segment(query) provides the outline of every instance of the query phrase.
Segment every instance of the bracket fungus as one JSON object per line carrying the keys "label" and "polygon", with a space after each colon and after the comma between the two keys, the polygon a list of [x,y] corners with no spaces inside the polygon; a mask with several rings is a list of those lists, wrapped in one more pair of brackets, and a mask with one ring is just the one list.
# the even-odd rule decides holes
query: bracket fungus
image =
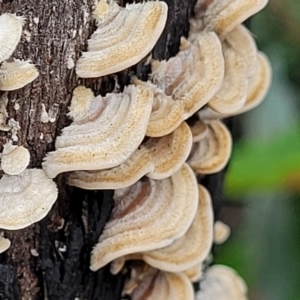
{"label": "bracket fungus", "polygon": [[128,188],[114,191],[115,206],[112,213],[111,218],[106,225],[99,239],[99,243],[93,248],[91,259],[91,270],[95,271],[115,259],[128,254],[152,250],[164,247],[170,244],[184,235],[190,226],[195,216],[198,204],[198,190],[195,176],[186,163],[177,172],[167,179],[159,180],[146,179],[145,181],[140,181]]}
{"label": "bracket fungus", "polygon": [[214,243],[218,245],[223,243],[229,238],[231,231],[230,227],[226,224],[221,221],[216,221],[214,227]]}
{"label": "bracket fungus", "polygon": [[206,270],[204,277],[204,280],[200,284],[200,290],[196,296],[196,300],[216,300],[214,299],[223,300],[247,300],[247,288],[245,283],[241,277],[232,269],[226,266],[220,265],[214,265]]}
{"label": "bracket fungus", "polygon": [[231,135],[225,125],[221,122],[217,120],[212,120],[206,123],[208,127],[208,132],[206,136],[198,142],[194,144],[189,158],[187,162],[192,167],[194,171],[200,174],[210,174],[215,173],[219,171],[224,168],[228,161],[231,153],[232,142]]}
{"label": "bracket fungus", "polygon": [[15,90],[23,87],[37,78],[39,74],[35,66],[28,61],[16,60],[12,62],[3,62],[0,71],[0,90],[7,91]]}
{"label": "bracket fungus", "polygon": [[[251,16],[256,13],[263,9],[267,4],[269,0],[249,0],[245,1],[235,0],[227,0],[223,1],[213,0],[208,4],[205,10],[200,9],[207,1],[202,0],[198,0],[198,1],[195,7],[196,17],[197,15],[200,17],[197,21],[197,30],[203,30],[212,31],[216,32],[220,39],[224,40],[227,35],[237,26],[243,22]],[[205,15],[201,18],[198,14],[204,11]]]}
{"label": "bracket fungus", "polygon": [[[111,168],[123,163],[134,153],[144,138],[150,116],[153,100],[153,95],[150,89],[144,86],[135,86],[131,85],[125,88],[124,92],[118,94],[114,93],[108,94],[104,97],[98,96],[92,100],[88,113],[85,118],[79,120],[75,119],[71,125],[63,129],[62,135],[57,138],[56,143],[56,151],[48,153],[42,166],[51,179],[63,172],[81,170],[97,170]],[[74,107],[70,112],[74,114]]]}
{"label": "bracket fungus", "polygon": [[96,31],[88,42],[88,52],[84,52],[77,62],[76,67],[76,72],[79,77],[85,78],[98,77],[118,72],[123,70],[137,63],[143,58],[152,50],[161,34],[166,24],[168,8],[166,3],[161,1],[152,1],[141,3],[129,4],[124,8],[118,7],[111,1],[107,6],[104,0],[100,0],[96,7],[95,15],[98,21],[98,27]]}
{"label": "bracket fungus", "polygon": [[0,16],[0,43],[1,47],[0,52],[0,62],[1,62],[7,59],[12,55],[15,50],[16,47],[20,40],[22,31],[22,27],[24,22],[24,18],[22,17],[17,16],[14,14],[6,13],[1,15]]}
{"label": "bracket fungus", "polygon": [[0,254],[4,252],[10,248],[11,242],[10,240],[5,238],[2,236],[0,236]]}
{"label": "bracket fungus", "polygon": [[1,205],[0,218],[0,228],[4,229],[15,230],[24,228],[44,218],[51,208],[54,202],[56,201],[58,193],[56,185],[52,180],[48,178],[43,170],[39,169],[27,169],[17,176],[3,175],[0,181],[0,201]]}
{"label": "bracket fungus", "polygon": [[190,152],[192,145],[192,135],[188,126],[184,121],[175,131],[168,135],[160,138],[151,138],[144,143],[123,163],[111,169],[91,171],[78,171],[70,173],[68,184],[72,186],[76,186],[85,189],[118,189],[128,187],[136,182],[145,175],[154,179],[164,179],[174,174],[185,162]]}
{"label": "bracket fungus", "polygon": [[181,272],[200,264],[205,260],[209,253],[213,242],[213,213],[210,194],[203,186],[199,185],[199,203],[195,217],[190,227],[184,235],[169,245],[165,247],[150,251],[143,252],[123,257],[118,260],[113,262],[111,266],[111,271],[114,275],[122,268],[126,260],[138,259],[143,260],[149,265],[160,270],[170,272]]}
{"label": "bracket fungus", "polygon": [[1,158],[1,167],[4,172],[9,175],[17,175],[24,171],[27,167],[29,163],[30,159],[30,153],[25,147],[12,145],[12,144],[13,143],[9,142],[3,146],[3,150]]}

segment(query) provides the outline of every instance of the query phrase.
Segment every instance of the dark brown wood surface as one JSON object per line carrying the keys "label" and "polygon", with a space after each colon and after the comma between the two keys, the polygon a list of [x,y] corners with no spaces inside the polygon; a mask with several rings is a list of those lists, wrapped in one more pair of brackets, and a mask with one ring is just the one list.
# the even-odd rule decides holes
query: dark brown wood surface
{"label": "dark brown wood surface", "polygon": [[[116,300],[121,298],[122,287],[126,274],[112,276],[107,266],[97,272],[89,271],[89,260],[92,247],[96,243],[113,206],[112,191],[86,191],[69,187],[65,183],[64,175],[60,175],[56,180],[59,188],[59,197],[48,216],[40,222],[23,230],[5,231],[7,236],[12,242],[11,248],[0,256],[0,300],[43,299],[56,300],[93,299]],[[115,83],[114,76],[108,76],[98,79],[83,80],[78,78],[73,69],[67,69],[67,63],[71,57],[75,62],[81,51],[86,49],[86,40],[96,27],[91,17],[93,0],[0,0],[0,13],[11,12],[26,18],[26,22],[21,40],[13,56],[14,58],[29,59],[39,68],[40,76],[33,83],[22,89],[9,93],[8,116],[19,122],[21,129],[18,133],[19,143],[30,150],[31,157],[30,168],[40,168],[45,153],[54,149],[54,142],[61,129],[70,123],[66,115],[74,87],[81,83],[92,88],[95,94],[104,94],[113,90]],[[195,0],[166,0],[169,7],[167,26],[153,51],[153,57],[157,59],[166,59],[175,55],[178,51],[181,36],[187,36],[189,28],[189,20]],[[117,77],[121,88],[129,82],[129,76],[134,72],[139,78],[146,80],[150,69],[141,62],[137,66],[119,73]],[[216,199],[221,198],[223,175],[208,176],[205,181],[211,192],[217,194]],[[48,109],[58,107],[56,122],[43,124],[40,120],[42,104]],[[0,149],[11,133],[0,132]],[[17,112],[14,107],[16,102],[21,106]],[[126,1],[121,1],[120,5],[125,5]]]}

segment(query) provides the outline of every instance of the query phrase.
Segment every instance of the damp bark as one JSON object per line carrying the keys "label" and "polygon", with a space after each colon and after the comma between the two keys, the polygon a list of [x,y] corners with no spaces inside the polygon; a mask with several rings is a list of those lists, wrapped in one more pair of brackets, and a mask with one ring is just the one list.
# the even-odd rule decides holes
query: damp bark
{"label": "damp bark", "polygon": [[[21,41],[12,57],[22,59],[29,59],[39,68],[40,76],[33,83],[20,90],[9,92],[8,119],[13,119],[19,123],[20,128],[17,133],[19,145],[23,145],[30,150],[31,157],[30,168],[39,168],[46,152],[53,150],[56,137],[70,122],[66,116],[73,89],[80,83],[92,88],[95,93],[104,95],[113,90],[117,79],[121,89],[129,83],[130,76],[133,72],[141,79],[146,80],[149,72],[149,66],[144,65],[146,59],[134,67],[114,75],[96,79],[82,80],[77,77],[72,65],[86,48],[88,38],[95,28],[95,24],[91,17],[91,13],[94,0],[68,0],[64,1],[54,0],[0,0],[0,13],[10,12],[25,17],[27,21],[24,27]],[[59,189],[59,198],[49,214],[44,220],[23,230],[6,231],[6,235],[12,242],[11,248],[0,256],[0,299],[26,300],[45,299],[53,300],[62,299],[97,299],[112,300],[121,299],[121,292],[127,273],[112,277],[107,266],[95,273],[89,270],[90,251],[97,241],[110,214],[113,205],[112,196],[114,191],[86,191],[68,187],[62,174],[56,179]],[[167,59],[179,52],[180,36],[187,36],[189,29],[189,19],[195,1],[185,0],[166,0],[169,9],[167,25],[152,54],[155,59]],[[223,176],[212,176],[205,179],[212,192],[221,196]],[[41,122],[42,105],[43,103],[52,121],[45,123]],[[0,132],[0,148],[11,137],[11,133]],[[128,1],[119,1],[123,7]]]}

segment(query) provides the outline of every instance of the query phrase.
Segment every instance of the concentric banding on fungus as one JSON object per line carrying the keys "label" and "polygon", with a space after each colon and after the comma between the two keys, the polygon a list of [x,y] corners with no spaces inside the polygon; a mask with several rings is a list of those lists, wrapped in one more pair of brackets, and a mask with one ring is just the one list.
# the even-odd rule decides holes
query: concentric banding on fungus
{"label": "concentric banding on fungus", "polygon": [[[100,237],[99,242],[94,248],[92,252],[90,269],[95,271],[115,259],[124,255],[137,252],[153,250],[167,246],[177,239],[184,235],[190,226],[194,218],[198,204],[198,190],[195,176],[190,168],[186,164],[169,178],[157,181],[150,179],[140,182],[129,188],[115,192],[116,204],[110,219]],[[117,194],[120,194],[122,198],[116,199]]]}

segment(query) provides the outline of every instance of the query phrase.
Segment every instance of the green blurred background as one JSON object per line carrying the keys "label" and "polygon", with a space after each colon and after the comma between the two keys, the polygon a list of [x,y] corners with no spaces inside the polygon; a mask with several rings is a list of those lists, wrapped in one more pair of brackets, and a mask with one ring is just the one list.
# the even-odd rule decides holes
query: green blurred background
{"label": "green blurred background", "polygon": [[300,300],[300,294],[300,0],[270,0],[269,5],[261,12],[252,18],[247,24],[255,37],[259,48],[267,54],[273,67],[273,82],[267,98],[259,107],[239,117],[235,122],[242,133],[241,137],[236,138],[235,144],[225,183],[226,203],[220,213],[219,218],[232,227],[232,234],[227,242],[214,248],[214,254],[215,262],[231,266],[239,272],[248,284],[250,300]]}

